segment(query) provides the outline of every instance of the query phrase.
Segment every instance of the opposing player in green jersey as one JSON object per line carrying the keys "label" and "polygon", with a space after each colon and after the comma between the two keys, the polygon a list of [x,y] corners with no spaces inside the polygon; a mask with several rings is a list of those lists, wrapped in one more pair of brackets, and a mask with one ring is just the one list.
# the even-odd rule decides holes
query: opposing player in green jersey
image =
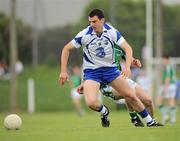
{"label": "opposing player in green jersey", "polygon": [[[152,117],[154,116],[152,99],[151,98],[143,89],[143,88],[136,83],[132,80],[128,78],[126,78],[130,86],[136,90],[136,94],[138,97],[143,103],[146,107],[148,111]],[[100,90],[102,94],[108,97],[109,97],[114,100],[117,101],[120,99],[122,99],[122,97],[116,97],[118,96],[116,91],[110,86],[103,84],[101,84]],[[114,57],[116,65],[120,71],[121,69],[122,71],[121,64],[121,59],[122,59],[126,60],[126,56],[124,50],[116,46],[114,48]],[[137,114],[133,109],[129,102],[126,102],[127,107],[131,118],[131,122],[136,126],[144,126]],[[141,67],[141,64],[139,60],[134,58],[133,57],[132,64],[133,65],[137,67]]]}
{"label": "opposing player in green jersey", "polygon": [[[148,111],[152,117],[154,116],[153,107],[153,105],[151,97],[147,94],[145,90],[135,82],[132,80],[128,78],[125,78],[127,81],[130,87],[135,89],[136,90],[136,94],[137,96],[142,102],[146,107]],[[123,98],[124,97],[120,97],[118,93],[110,86],[105,84],[101,84],[100,89],[101,93],[105,96],[110,98],[115,101],[117,101]],[[132,107],[130,103],[126,101],[127,108],[128,108],[131,119],[131,121],[135,126],[139,127],[143,127],[144,125],[137,114]],[[114,49],[114,58],[116,65],[117,66],[119,70],[123,70],[121,68],[121,63],[120,65],[121,59],[124,59],[125,61],[126,57],[125,52],[120,48],[115,46]],[[133,57],[132,64],[133,65],[137,67],[141,67],[141,64],[139,60],[134,58]],[[82,85],[78,87],[79,92],[82,93],[83,91],[83,87]],[[157,126],[162,126],[161,124],[157,123]]]}
{"label": "opposing player in green jersey", "polygon": [[77,88],[81,83],[81,72],[80,68],[76,65],[73,65],[72,70],[72,75],[71,75],[69,83],[71,88],[71,96],[74,107],[77,114],[77,115],[82,116],[83,116],[85,112],[84,111],[82,107],[81,101],[82,97],[83,96],[76,92],[78,91],[76,90]]}
{"label": "opposing player in green jersey", "polygon": [[[164,123],[170,119],[171,124],[172,123],[176,122],[176,108],[175,101],[176,89],[175,78],[174,69],[172,65],[169,60],[169,56],[165,55],[163,57],[163,65],[162,80],[163,84],[160,89],[160,91],[158,97],[158,103],[160,111],[162,115],[162,122]],[[165,101],[163,100],[167,100],[167,106],[163,105],[166,103],[162,103]]]}

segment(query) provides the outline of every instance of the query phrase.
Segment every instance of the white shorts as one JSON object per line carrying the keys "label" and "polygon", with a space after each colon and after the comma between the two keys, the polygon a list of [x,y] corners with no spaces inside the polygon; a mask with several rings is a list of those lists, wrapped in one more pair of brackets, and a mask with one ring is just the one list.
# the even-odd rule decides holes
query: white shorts
{"label": "white shorts", "polygon": [[[101,93],[105,96],[109,97],[114,100],[116,99],[113,95],[112,90],[113,92],[113,88],[111,86],[107,85],[102,85],[102,87],[100,89]],[[132,80],[128,78],[125,79],[127,80],[129,86],[130,86],[131,89],[132,87],[134,90],[137,85],[137,83]]]}
{"label": "white shorts", "polygon": [[72,99],[79,99],[83,96],[77,92],[77,88],[73,88],[71,91],[71,95]]}
{"label": "white shorts", "polygon": [[164,86],[165,85],[161,86],[159,94],[159,96],[161,96],[166,99],[171,98],[175,98],[176,92],[176,85],[174,84],[169,84],[169,87],[168,85],[164,94],[163,91]]}
{"label": "white shorts", "polygon": [[130,87],[134,89],[137,85],[137,83],[131,79],[127,78],[126,79]]}

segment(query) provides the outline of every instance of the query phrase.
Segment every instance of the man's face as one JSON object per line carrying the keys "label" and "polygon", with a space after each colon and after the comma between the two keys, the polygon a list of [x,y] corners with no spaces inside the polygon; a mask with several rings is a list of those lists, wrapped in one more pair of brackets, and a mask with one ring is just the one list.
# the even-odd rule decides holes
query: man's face
{"label": "man's face", "polygon": [[78,66],[74,66],[73,69],[73,74],[75,75],[79,75],[81,72],[79,67]]}
{"label": "man's face", "polygon": [[168,58],[163,58],[163,63],[164,65],[168,64],[169,61]]}
{"label": "man's face", "polygon": [[96,16],[92,17],[89,17],[89,21],[91,26],[96,33],[101,33],[103,31],[104,19],[105,18],[100,19]]}

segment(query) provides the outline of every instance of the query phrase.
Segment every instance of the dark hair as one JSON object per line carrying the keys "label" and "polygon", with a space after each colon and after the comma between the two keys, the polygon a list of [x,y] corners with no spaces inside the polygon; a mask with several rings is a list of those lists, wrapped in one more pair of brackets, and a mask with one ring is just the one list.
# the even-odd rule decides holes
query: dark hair
{"label": "dark hair", "polygon": [[73,63],[72,68],[79,67],[77,63]]}
{"label": "dark hair", "polygon": [[164,54],[163,57],[164,58],[169,59],[169,55],[168,54]]}
{"label": "dark hair", "polygon": [[93,9],[88,15],[89,17],[93,17],[96,16],[100,19],[104,18],[104,14],[102,10],[98,9]]}

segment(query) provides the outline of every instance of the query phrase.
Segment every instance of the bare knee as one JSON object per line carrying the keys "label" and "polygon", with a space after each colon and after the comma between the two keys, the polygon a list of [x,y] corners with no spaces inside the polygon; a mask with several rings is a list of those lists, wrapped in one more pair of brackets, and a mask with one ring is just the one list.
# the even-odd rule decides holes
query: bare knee
{"label": "bare knee", "polygon": [[151,107],[153,104],[152,100],[150,99],[148,99],[143,102],[146,106],[147,107]]}
{"label": "bare knee", "polygon": [[94,109],[96,110],[98,106],[99,107],[98,103],[97,105],[97,100],[88,100],[86,103],[89,108]]}
{"label": "bare knee", "polygon": [[136,101],[137,98],[135,94],[135,91],[131,89],[130,89],[126,91],[124,95],[124,98],[127,99],[128,102],[129,100],[132,101]]}

